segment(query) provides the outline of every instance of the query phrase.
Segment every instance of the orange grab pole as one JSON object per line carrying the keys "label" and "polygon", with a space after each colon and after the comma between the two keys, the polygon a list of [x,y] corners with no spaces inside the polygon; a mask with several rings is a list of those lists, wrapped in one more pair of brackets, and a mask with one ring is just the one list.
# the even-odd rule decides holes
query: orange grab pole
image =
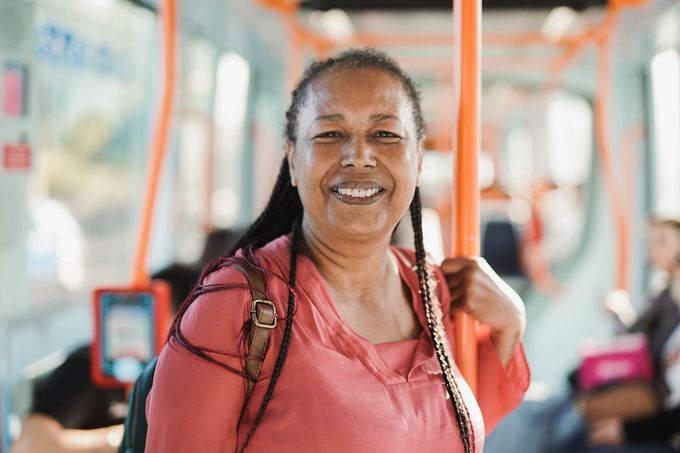
{"label": "orange grab pole", "polygon": [[[480,142],[480,49],[481,39],[480,30],[481,0],[468,0],[466,1],[454,1],[454,26],[456,30],[460,73],[459,110],[457,136],[457,151],[455,175],[456,186],[455,203],[455,237],[453,255],[475,256],[480,254],[480,224],[479,213],[480,195],[478,179],[478,158]],[[455,316],[455,346],[456,362],[475,395],[477,391],[477,354],[476,321],[466,314],[460,313]]]}
{"label": "orange grab pole", "polygon": [[616,23],[618,9],[614,7],[606,24],[605,32],[597,39],[597,92],[595,102],[595,119],[597,146],[604,182],[610,201],[613,213],[615,227],[617,236],[618,254],[616,278],[616,288],[628,289],[628,263],[629,257],[628,242],[629,230],[626,216],[627,212],[617,186],[613,167],[611,145],[608,134],[610,119],[609,108],[610,104],[609,43],[609,36]]}
{"label": "orange grab pole", "polygon": [[147,172],[147,183],[142,215],[142,219],[134,262],[133,281],[135,285],[145,285],[149,280],[146,264],[151,226],[153,220],[154,206],[159,180],[168,139],[174,93],[175,79],[176,45],[175,41],[176,27],[176,0],[163,0],[159,8],[159,13],[162,25],[164,49],[164,64],[163,68],[164,88],[149,154],[149,162]]}

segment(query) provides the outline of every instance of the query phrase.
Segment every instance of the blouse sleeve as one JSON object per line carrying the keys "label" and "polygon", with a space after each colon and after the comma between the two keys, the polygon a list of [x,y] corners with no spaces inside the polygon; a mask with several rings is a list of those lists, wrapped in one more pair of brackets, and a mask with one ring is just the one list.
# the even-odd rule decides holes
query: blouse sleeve
{"label": "blouse sleeve", "polygon": [[[243,377],[198,357],[172,341],[163,348],[158,361],[152,389],[147,400],[146,410],[148,423],[146,451],[168,453],[194,451],[209,451],[232,452],[236,450],[238,423],[245,397],[246,382]],[[212,350],[211,357],[223,364],[242,371],[240,333],[244,323],[249,317],[250,291],[244,287],[203,294],[197,298],[185,313],[181,323],[182,334],[193,344]],[[225,283],[236,284],[246,284],[245,278],[236,270],[225,268],[206,278],[205,284]]]}
{"label": "blouse sleeve", "polygon": [[508,365],[504,366],[495,347],[492,342],[489,327],[481,325],[478,334],[478,400],[484,419],[487,436],[493,430],[503,417],[509,413],[520,404],[528,388],[530,381],[530,372],[521,341],[517,346],[515,351]]}
{"label": "blouse sleeve", "polygon": [[[492,342],[489,328],[484,325],[480,325],[477,332],[478,346],[478,369],[477,398],[485,423],[485,430],[487,435],[494,429],[501,419],[519,405],[530,383],[530,372],[521,342],[520,342],[507,366],[503,366],[501,359]],[[449,313],[451,297],[445,284],[441,283],[437,287],[443,313]],[[454,346],[453,323],[451,318],[445,315],[446,328],[453,350]],[[445,282],[441,269],[437,268],[437,278],[439,282]]]}

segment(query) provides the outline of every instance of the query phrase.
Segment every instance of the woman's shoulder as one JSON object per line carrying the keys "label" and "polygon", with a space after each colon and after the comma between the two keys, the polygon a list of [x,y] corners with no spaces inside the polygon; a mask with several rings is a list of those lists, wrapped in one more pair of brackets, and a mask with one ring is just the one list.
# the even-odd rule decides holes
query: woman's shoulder
{"label": "woman's shoulder", "polygon": [[234,267],[225,264],[205,274],[190,296],[187,307],[183,307],[178,314],[179,320],[179,332],[193,345],[225,352],[234,352],[236,344],[233,340],[240,336],[244,323],[249,317],[249,302],[251,294],[246,277]]}
{"label": "woman's shoulder", "polygon": [[247,252],[240,248],[232,257],[221,257],[206,266],[201,277],[199,286],[231,285],[248,284],[248,280],[243,271],[251,273],[256,272],[265,277],[286,275],[288,264],[290,241],[285,235],[273,240],[262,247]]}
{"label": "woman's shoulder", "polygon": [[240,335],[246,323],[250,321],[250,306],[253,298],[251,290],[253,284],[244,273],[258,273],[265,283],[265,291],[277,307],[277,311],[282,310],[279,294],[287,278],[285,251],[288,246],[288,239],[283,236],[260,248],[255,250],[247,258],[241,250],[233,257],[225,257],[219,258],[207,267],[194,291],[190,304],[182,315],[180,327],[186,337],[203,346],[216,345],[216,341],[222,343],[227,338]]}

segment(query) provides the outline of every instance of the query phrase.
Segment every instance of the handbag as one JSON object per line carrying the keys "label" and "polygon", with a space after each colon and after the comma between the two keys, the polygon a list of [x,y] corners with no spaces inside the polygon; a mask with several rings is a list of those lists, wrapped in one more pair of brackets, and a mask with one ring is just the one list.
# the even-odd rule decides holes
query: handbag
{"label": "handbag", "polygon": [[627,421],[652,415],[660,409],[662,402],[662,393],[658,385],[654,381],[654,370],[647,338],[644,334],[631,334],[617,337],[603,342],[592,342],[582,347],[582,360],[577,375],[580,392],[576,397],[576,406],[590,424],[612,416]]}
{"label": "handbag", "polygon": [[582,358],[577,377],[580,390],[591,390],[615,382],[622,382],[634,380],[651,381],[654,377],[654,370],[647,338],[644,334],[632,334],[617,337],[603,342],[593,342],[586,344],[582,347]]}
{"label": "handbag", "polygon": [[653,415],[661,408],[662,399],[661,394],[653,383],[646,381],[629,381],[613,384],[607,387],[594,390],[577,395],[575,404],[587,421],[591,424],[603,419],[615,417],[628,421]]}

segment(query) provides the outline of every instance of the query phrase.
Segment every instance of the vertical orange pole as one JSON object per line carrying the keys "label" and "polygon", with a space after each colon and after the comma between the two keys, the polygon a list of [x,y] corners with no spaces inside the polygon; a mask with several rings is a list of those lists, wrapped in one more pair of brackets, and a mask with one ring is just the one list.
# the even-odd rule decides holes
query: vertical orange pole
{"label": "vertical orange pole", "polygon": [[629,233],[629,226],[626,216],[627,210],[617,185],[613,166],[611,144],[609,137],[610,107],[609,41],[611,33],[614,29],[618,16],[618,9],[614,6],[609,9],[603,33],[597,39],[597,91],[595,99],[595,118],[597,149],[599,156],[604,183],[611,205],[617,239],[618,255],[615,288],[628,289]]}
{"label": "vertical orange pole", "polygon": [[164,86],[152,142],[149,152],[149,158],[147,172],[147,183],[137,247],[134,260],[133,283],[138,286],[145,285],[149,280],[146,263],[150,233],[158,184],[168,139],[174,93],[175,79],[176,49],[175,35],[176,31],[176,0],[163,0],[159,6],[159,13],[162,27],[164,50],[163,80]]}
{"label": "vertical orange pole", "polygon": [[[478,166],[480,139],[480,90],[481,0],[454,0],[454,26],[456,30],[456,41],[454,45],[458,46],[459,63],[458,67],[460,80],[455,179],[456,188],[455,201],[455,237],[453,255],[475,256],[480,254],[480,224],[479,213],[480,195],[478,177]],[[477,359],[476,320],[463,313],[458,313],[455,318],[455,346],[456,362],[475,395],[477,391]]]}

